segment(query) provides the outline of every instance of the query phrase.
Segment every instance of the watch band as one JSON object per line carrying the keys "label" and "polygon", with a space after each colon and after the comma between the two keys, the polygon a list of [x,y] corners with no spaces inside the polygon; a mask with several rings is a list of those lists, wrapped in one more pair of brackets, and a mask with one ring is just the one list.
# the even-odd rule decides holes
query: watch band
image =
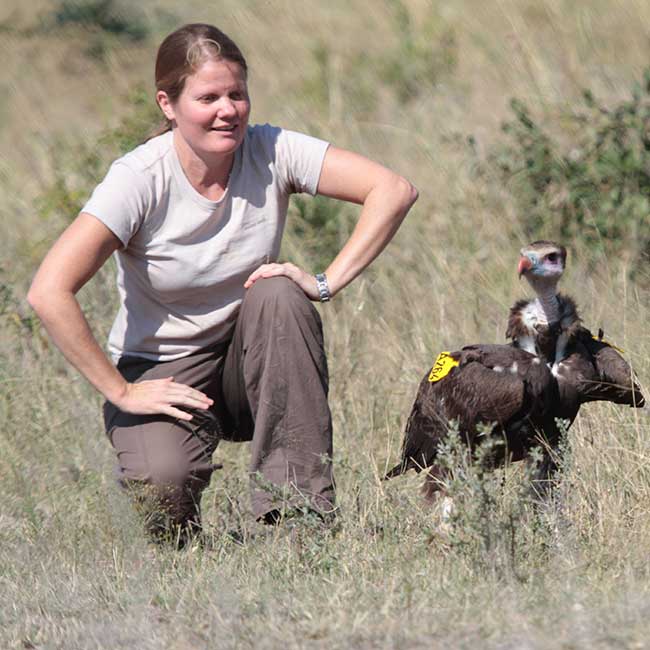
{"label": "watch band", "polygon": [[317,284],[317,288],[319,293],[319,298],[321,302],[325,302],[330,301],[331,297],[329,287],[325,273],[319,273],[315,275]]}

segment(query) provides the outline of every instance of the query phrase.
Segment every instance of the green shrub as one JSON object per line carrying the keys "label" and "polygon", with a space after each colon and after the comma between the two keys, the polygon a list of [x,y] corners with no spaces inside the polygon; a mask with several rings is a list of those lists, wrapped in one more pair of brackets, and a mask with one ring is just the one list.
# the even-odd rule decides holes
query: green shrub
{"label": "green shrub", "polygon": [[[377,83],[374,77],[374,70],[369,69],[367,57],[352,53],[343,56],[330,49],[324,41],[319,41],[310,50],[311,57],[307,67],[305,76],[300,85],[295,99],[296,103],[306,102],[305,112],[309,113],[315,109],[328,117],[330,121],[338,123],[352,118],[364,120],[370,118],[377,106]],[[312,128],[318,131],[318,126],[314,124]]]}
{"label": "green shrub", "polygon": [[163,116],[158,106],[154,100],[152,91],[147,89],[144,84],[139,84],[131,91],[127,99],[130,109],[115,128],[107,130],[99,139],[98,146],[104,150],[113,157],[123,155],[145,141],[155,130],[158,125],[162,123]]}
{"label": "green shrub", "polygon": [[418,97],[425,88],[431,88],[456,69],[458,55],[458,48],[455,32],[447,27],[432,7],[421,25],[416,29],[409,10],[401,0],[390,0],[389,5],[392,5],[398,42],[397,46],[388,50],[380,64],[380,79],[393,90],[401,102],[406,102]]}
{"label": "green shrub", "polygon": [[58,25],[76,24],[97,27],[103,31],[133,41],[143,41],[149,33],[149,28],[143,16],[130,5],[122,4],[114,0],[62,0],[59,7],[54,13],[54,19]]}
{"label": "green shrub", "polygon": [[472,453],[461,439],[456,421],[451,423],[448,436],[439,446],[437,463],[450,474],[443,482],[444,494],[453,501],[452,512],[449,521],[433,532],[433,536],[442,535],[455,557],[470,563],[474,570],[486,572],[500,577],[513,576],[518,579],[527,579],[526,572],[543,564],[546,556],[545,550],[554,521],[545,521],[541,505],[532,485],[543,459],[539,448],[532,449],[527,462],[494,468],[494,459],[503,449],[505,442],[498,434],[490,434],[491,426],[486,426],[483,431],[483,442]]}
{"label": "green shrub", "polygon": [[287,235],[283,253],[292,261],[308,270],[323,271],[336,256],[351,232],[352,224],[350,209],[344,203],[321,196],[306,198],[296,195],[292,200],[287,223]]}
{"label": "green shrub", "polygon": [[564,127],[557,135],[543,128],[523,102],[514,99],[511,104],[514,118],[502,126],[507,142],[499,144],[488,160],[510,190],[520,211],[521,224],[530,238],[549,237],[567,241],[597,253],[611,253],[624,256],[635,266],[643,259],[650,259],[650,69],[645,74],[643,84],[636,84],[631,97],[610,108],[600,104],[590,90],[583,91],[583,103],[578,110],[566,110],[560,114],[558,124]]}
{"label": "green shrub", "polygon": [[380,52],[369,56],[367,51],[342,52],[338,43],[333,46],[324,41],[317,41],[311,52],[296,101],[309,101],[309,110],[316,110],[328,116],[330,121],[372,120],[384,107],[387,97],[391,97],[400,105],[416,100],[443,80],[448,79],[458,65],[458,45],[455,31],[441,18],[433,7],[429,7],[422,20],[415,20],[403,0],[386,0],[387,9],[392,13],[395,39],[384,44]]}

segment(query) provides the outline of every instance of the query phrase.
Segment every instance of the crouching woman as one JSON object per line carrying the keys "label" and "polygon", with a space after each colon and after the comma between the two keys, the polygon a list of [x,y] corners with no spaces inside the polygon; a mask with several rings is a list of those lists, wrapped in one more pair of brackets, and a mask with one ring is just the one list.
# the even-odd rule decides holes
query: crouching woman
{"label": "crouching woman", "polygon": [[[418,194],[408,181],[379,164],[315,138],[268,125],[249,126],[250,102],[247,85],[247,64],[237,44],[213,25],[189,24],[169,35],[160,45],[155,66],[156,98],[166,122],[158,134],[114,162],[80,213],[50,249],[34,279],[27,298],[61,352],[106,399],[104,416],[107,433],[116,454],[118,478],[142,507],[151,535],[183,539],[200,528],[200,497],[213,471],[211,456],[219,440],[251,441],[252,508],[256,519],[276,523],[281,512],[300,500],[321,514],[333,510],[335,498],[331,463],[332,429],[327,397],[328,379],[321,322],[311,301],[327,301],[344,288],[379,254],[393,236]],[[277,262],[290,194],[300,192],[318,194],[363,205],[354,232],[330,265],[314,275],[294,265]],[[120,307],[109,336],[110,359],[100,348],[74,296],[115,253]]]}

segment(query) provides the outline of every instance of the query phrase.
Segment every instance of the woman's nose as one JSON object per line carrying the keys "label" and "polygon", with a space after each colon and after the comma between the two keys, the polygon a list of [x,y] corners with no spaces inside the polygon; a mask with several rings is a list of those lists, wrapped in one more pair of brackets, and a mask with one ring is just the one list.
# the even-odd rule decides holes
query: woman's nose
{"label": "woman's nose", "polygon": [[218,113],[219,117],[226,117],[236,115],[236,108],[233,102],[228,98],[222,98],[219,103],[218,109]]}

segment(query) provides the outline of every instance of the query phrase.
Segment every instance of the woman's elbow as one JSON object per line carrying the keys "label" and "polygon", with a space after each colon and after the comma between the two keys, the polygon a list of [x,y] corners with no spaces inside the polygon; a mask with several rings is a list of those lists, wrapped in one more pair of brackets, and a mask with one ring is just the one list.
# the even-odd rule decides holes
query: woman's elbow
{"label": "woman's elbow", "polygon": [[409,195],[408,204],[409,210],[417,200],[419,196],[418,189],[408,181],[406,181],[408,183]]}
{"label": "woman's elbow", "polygon": [[417,188],[412,183],[402,176],[398,176],[396,181],[397,185],[397,192],[404,215],[406,214],[417,200],[419,195]]}
{"label": "woman's elbow", "polygon": [[36,278],[32,283],[28,291],[26,298],[27,302],[37,315],[42,318],[48,311],[57,300],[61,292],[58,288],[54,288]]}
{"label": "woman's elbow", "polygon": [[26,298],[27,302],[36,314],[40,315],[46,307],[47,301],[47,292],[35,282],[33,282],[28,291]]}

